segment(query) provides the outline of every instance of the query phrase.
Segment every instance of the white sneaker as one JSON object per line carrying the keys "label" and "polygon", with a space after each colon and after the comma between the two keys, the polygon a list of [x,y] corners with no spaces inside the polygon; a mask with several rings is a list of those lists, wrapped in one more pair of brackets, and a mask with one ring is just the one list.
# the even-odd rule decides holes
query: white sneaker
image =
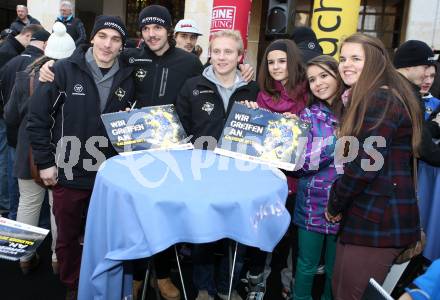
{"label": "white sneaker", "polygon": [[200,290],[198,293],[198,294],[195,300],[214,300],[214,297],[210,296],[208,293],[208,291],[204,290]]}
{"label": "white sneaker", "polygon": [[[236,290],[233,290],[231,293],[231,298],[229,299],[234,300],[243,300]],[[217,296],[222,300],[228,300],[228,296],[229,295],[225,294],[218,293]]]}

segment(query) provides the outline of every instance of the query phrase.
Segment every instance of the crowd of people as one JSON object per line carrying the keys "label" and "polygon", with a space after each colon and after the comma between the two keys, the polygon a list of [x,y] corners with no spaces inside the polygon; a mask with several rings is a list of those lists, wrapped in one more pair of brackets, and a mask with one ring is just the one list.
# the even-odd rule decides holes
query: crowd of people
{"label": "crowd of people", "polygon": [[[339,60],[323,54],[312,29],[304,27],[296,28],[291,39],[277,39],[269,44],[260,63],[257,80],[253,80],[254,68],[241,62],[244,54],[243,41],[239,31],[225,30],[212,34],[209,45],[209,62],[204,67],[199,59],[201,48],[196,45],[201,32],[194,20],[183,19],[173,27],[171,15],[166,8],[158,5],[147,6],[139,14],[140,43],[128,47],[129,35],[123,21],[117,16],[98,16],[88,39],[82,21],[73,16],[71,2],[61,1],[59,15],[50,33],[28,14],[26,6],[17,5],[17,18],[3,34],[0,49],[0,96],[2,100],[2,117],[0,121],[0,207],[4,216],[25,223],[37,226],[45,201],[50,204],[53,270],[68,289],[66,299],[76,299],[79,280],[84,224],[98,166],[96,155],[90,152],[90,138],[95,138],[92,146],[106,159],[117,154],[108,141],[100,114],[156,105],[174,104],[185,131],[194,141],[199,137],[219,138],[234,101],[242,102],[252,109],[262,108],[282,114],[287,118],[299,118],[310,125],[302,168],[286,173],[289,193],[285,205],[292,217],[292,223],[280,247],[287,244],[286,261],[290,248],[294,263],[283,292],[285,299],[312,299],[313,277],[322,267],[326,276],[322,299],[361,299],[370,277],[383,282],[393,263],[402,251],[420,239],[421,230],[414,178],[418,159],[434,167],[440,167],[440,148],[433,140],[440,138],[440,101],[430,93],[437,70],[433,50],[423,41],[410,40],[399,46],[392,59],[380,39],[358,33],[347,37],[340,46]],[[223,255],[217,272],[213,253],[225,250],[222,242],[191,245],[193,284],[198,291],[197,300],[228,299],[229,280],[227,255]],[[269,253],[240,244],[231,299],[242,299],[236,288],[246,260],[247,300],[262,300],[267,289],[265,271]],[[154,256],[157,286],[162,297],[168,300],[181,299],[181,292],[170,278],[172,251],[168,249]],[[336,147],[336,139],[347,136],[356,137],[362,146],[372,136],[381,138],[372,149],[360,147],[357,157],[343,165],[343,173],[337,171],[336,152],[347,156],[353,146],[349,141],[342,150]],[[78,162],[68,173],[61,166],[63,161],[69,160],[69,146],[60,147],[66,152],[56,151],[65,136],[75,136],[81,144]],[[19,266],[25,275],[40,265],[38,252],[21,259]],[[379,152],[383,159],[381,168],[367,170],[364,166],[374,164],[371,151]],[[132,262],[143,273],[143,259]],[[316,143],[316,138],[331,142]]]}

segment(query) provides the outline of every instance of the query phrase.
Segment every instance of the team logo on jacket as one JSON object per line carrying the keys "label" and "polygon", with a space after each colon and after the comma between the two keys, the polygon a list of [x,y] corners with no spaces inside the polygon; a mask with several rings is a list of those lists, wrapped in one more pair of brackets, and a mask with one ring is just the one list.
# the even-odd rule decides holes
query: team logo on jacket
{"label": "team logo on jacket", "polygon": [[83,96],[86,95],[82,92],[84,91],[84,87],[80,84],[75,84],[73,88],[74,93],[73,91],[72,95],[81,95]]}
{"label": "team logo on jacket", "polygon": [[205,102],[203,106],[202,105],[202,110],[207,112],[208,114],[209,115],[210,115],[214,108],[214,104],[209,102]]}
{"label": "team logo on jacket", "polygon": [[147,73],[147,71],[145,71],[145,70],[141,68],[137,70],[135,74],[136,78],[140,81],[144,81],[142,80],[146,77]]}
{"label": "team logo on jacket", "polygon": [[120,102],[124,97],[126,93],[125,90],[124,90],[120,87],[115,91],[115,94],[118,98]]}

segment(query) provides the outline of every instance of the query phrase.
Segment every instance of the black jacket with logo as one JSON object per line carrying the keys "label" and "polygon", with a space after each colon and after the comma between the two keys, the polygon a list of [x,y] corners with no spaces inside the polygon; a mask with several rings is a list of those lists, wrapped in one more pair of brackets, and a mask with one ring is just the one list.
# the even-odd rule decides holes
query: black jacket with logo
{"label": "black jacket with logo", "polygon": [[[120,69],[115,75],[108,100],[104,111],[100,112],[100,102],[98,90],[92,75],[85,61],[85,53],[89,47],[83,46],[76,49],[72,56],[58,61],[54,65],[55,80],[51,83],[43,83],[38,86],[29,102],[29,108],[27,129],[30,139],[35,161],[39,169],[44,169],[58,165],[58,184],[68,187],[82,189],[92,189],[97,169],[97,163],[116,154],[106,135],[104,126],[99,115],[103,113],[117,112],[124,109],[130,105],[134,95],[134,84],[131,76],[132,69],[119,60]],[[105,146],[96,142],[92,137],[104,137],[107,142]],[[72,171],[73,179],[70,175],[70,168],[64,167],[66,164],[73,165]],[[81,144],[68,142],[72,140],[78,140]],[[95,166],[92,170],[87,166],[91,164]],[[62,151],[56,151],[57,144]]]}
{"label": "black jacket with logo", "polygon": [[157,56],[154,52],[149,49],[147,45],[143,45],[140,49],[135,48],[127,49],[123,52],[123,59],[131,66],[136,67],[133,74],[135,79],[137,107],[171,104],[175,104],[179,92],[186,80],[190,78],[201,74],[203,69],[200,60],[193,54],[172,46],[161,56]]}
{"label": "black jacket with logo", "polygon": [[236,89],[229,99],[227,110],[225,110],[222,98],[218,91],[217,86],[202,75],[189,79],[184,85],[181,91],[176,104],[176,109],[183,126],[188,135],[193,135],[192,140],[193,143],[198,138],[202,136],[211,136],[218,140],[220,136],[232,106],[235,101],[256,101],[259,90],[257,82],[252,81],[247,84]]}

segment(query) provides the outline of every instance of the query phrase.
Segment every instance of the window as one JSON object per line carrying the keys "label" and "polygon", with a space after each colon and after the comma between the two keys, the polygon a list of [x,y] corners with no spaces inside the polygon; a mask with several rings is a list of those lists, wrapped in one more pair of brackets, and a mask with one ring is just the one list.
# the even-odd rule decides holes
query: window
{"label": "window", "polygon": [[358,31],[381,39],[390,53],[393,53],[394,48],[398,47],[400,40],[400,34],[403,20],[404,0],[362,0],[361,3],[358,24]]}

